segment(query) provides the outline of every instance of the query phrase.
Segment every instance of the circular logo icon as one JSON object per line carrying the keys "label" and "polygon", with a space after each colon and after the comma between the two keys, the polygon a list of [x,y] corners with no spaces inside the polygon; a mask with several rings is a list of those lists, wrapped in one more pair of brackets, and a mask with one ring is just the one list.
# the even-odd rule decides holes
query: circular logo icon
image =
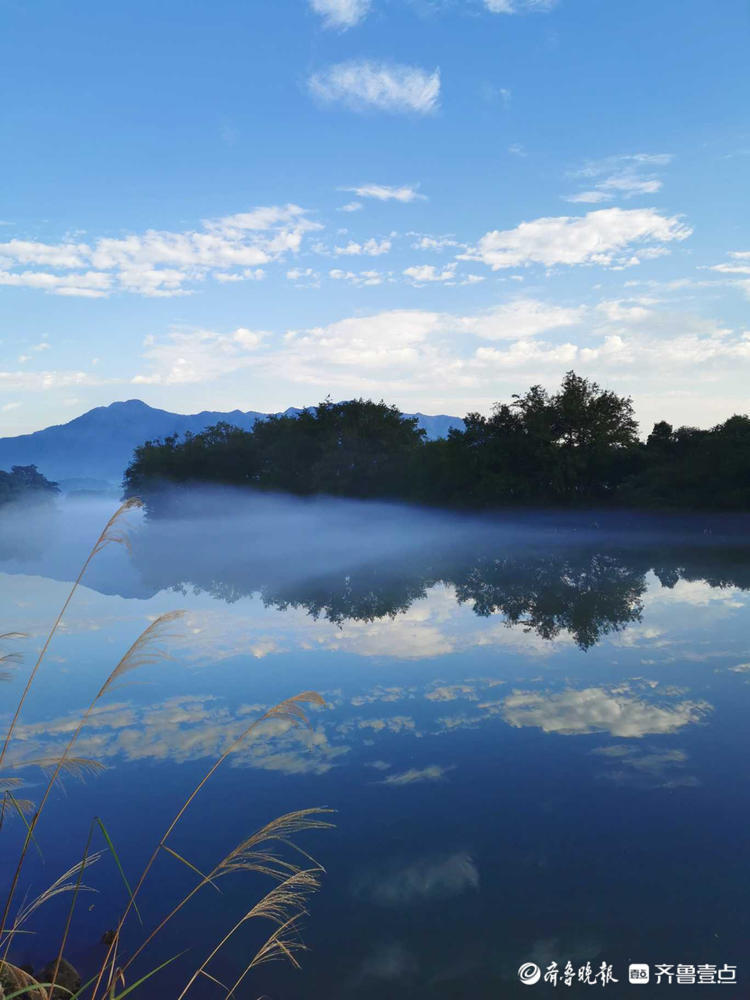
{"label": "circular logo icon", "polygon": [[527,962],[520,966],[518,973],[520,981],[525,985],[534,985],[541,979],[541,970],[539,966],[532,962]]}

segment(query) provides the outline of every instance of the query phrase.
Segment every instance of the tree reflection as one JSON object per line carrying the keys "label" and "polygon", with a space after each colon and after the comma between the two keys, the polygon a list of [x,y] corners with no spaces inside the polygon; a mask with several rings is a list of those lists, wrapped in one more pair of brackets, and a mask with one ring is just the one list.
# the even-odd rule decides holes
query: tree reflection
{"label": "tree reflection", "polygon": [[[405,614],[436,585],[481,617],[496,616],[510,627],[529,631],[548,641],[566,634],[584,651],[604,637],[640,620],[650,576],[668,589],[685,582],[702,581],[712,587],[750,589],[750,540],[743,524],[725,524],[714,537],[703,519],[638,518],[547,514],[488,518],[470,517],[419,508],[330,500],[301,501],[272,496],[238,497],[222,492],[212,506],[202,493],[182,518],[148,520],[132,536],[132,566],[126,578],[97,563],[87,584],[102,592],[147,598],[162,590],[203,592],[229,604],[255,594],[268,607],[299,610],[342,626],[346,621],[369,622]],[[26,572],[12,541],[39,536],[6,517],[0,534],[12,572]],[[57,579],[68,579],[71,572],[62,556],[44,565]],[[43,524],[47,546],[52,535],[64,536],[61,523],[49,518]],[[27,554],[26,562],[33,562],[36,552]]]}
{"label": "tree reflection", "polygon": [[604,552],[585,553],[557,553],[551,556],[517,557],[478,560],[463,577],[456,580],[456,596],[460,603],[472,603],[476,614],[486,616],[501,613],[509,625],[518,625],[549,640],[566,631],[583,650],[590,648],[605,635],[641,618],[642,596],[646,589],[645,574],[641,568],[627,564],[618,556]]}
{"label": "tree reflection", "polygon": [[142,578],[154,590],[169,587],[206,592],[228,603],[250,595],[259,595],[266,607],[302,609],[314,617],[340,624],[350,621],[371,621],[404,614],[437,583],[453,589],[457,603],[469,605],[479,617],[500,616],[510,628],[518,627],[549,640],[567,633],[582,650],[588,650],[606,636],[641,620],[648,573],[653,573],[664,587],[673,587],[679,580],[703,580],[715,587],[750,588],[750,554],[744,546],[710,548],[690,545],[636,547],[557,544],[553,547],[511,545],[488,534],[414,548],[404,553],[358,559],[356,550],[338,559],[334,570],[315,572],[314,567],[326,564],[320,552],[284,552],[276,559],[265,550],[239,545],[231,557],[212,546],[180,545],[173,530],[160,537],[160,525],[151,525],[133,551]]}
{"label": "tree reflection", "polygon": [[387,573],[380,572],[378,566],[367,566],[342,577],[322,578],[276,587],[262,587],[260,592],[264,605],[282,610],[289,608],[302,608],[315,618],[323,618],[336,624],[342,624],[348,620],[364,621],[368,622],[405,613],[417,599],[424,598],[433,581],[421,578],[396,577],[389,566]]}

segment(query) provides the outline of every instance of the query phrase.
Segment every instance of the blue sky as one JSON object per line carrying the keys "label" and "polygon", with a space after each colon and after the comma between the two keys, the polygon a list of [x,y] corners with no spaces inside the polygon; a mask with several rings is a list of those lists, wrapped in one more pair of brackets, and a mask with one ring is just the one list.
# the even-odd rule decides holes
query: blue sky
{"label": "blue sky", "polygon": [[750,267],[749,7],[744,0],[556,0],[225,0],[114,4],[0,0],[1,159],[0,219],[0,435],[16,434],[66,420],[95,405],[136,396],[169,410],[276,409],[357,395],[381,397],[408,410],[464,414],[539,382],[552,388],[570,367],[633,397],[645,433],[655,419],[708,426],[748,406]]}

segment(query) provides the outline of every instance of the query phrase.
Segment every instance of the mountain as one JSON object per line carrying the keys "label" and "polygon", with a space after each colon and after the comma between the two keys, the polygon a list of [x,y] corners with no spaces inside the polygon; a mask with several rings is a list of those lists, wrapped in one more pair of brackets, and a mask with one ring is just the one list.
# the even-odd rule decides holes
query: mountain
{"label": "mountain", "polygon": [[[60,482],[63,488],[95,488],[94,480],[101,486],[119,484],[136,446],[148,440],[189,431],[196,434],[221,420],[245,429],[250,429],[257,419],[264,419],[269,415],[256,411],[205,411],[195,414],[178,414],[151,407],[142,401],[134,399],[95,408],[65,424],[52,426],[33,433],[0,439],[0,469],[9,469],[14,465],[36,465],[47,478]],[[420,425],[431,439],[446,436],[451,427],[463,427],[461,418],[444,415],[427,415],[416,413]],[[284,415],[298,415],[302,410],[291,407],[284,411]]]}

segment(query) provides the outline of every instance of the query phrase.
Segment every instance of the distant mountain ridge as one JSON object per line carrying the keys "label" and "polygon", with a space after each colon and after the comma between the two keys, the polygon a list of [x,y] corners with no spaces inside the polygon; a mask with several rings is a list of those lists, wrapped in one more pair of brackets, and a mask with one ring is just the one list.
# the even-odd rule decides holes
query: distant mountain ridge
{"label": "distant mountain ridge", "polygon": [[[65,484],[65,480],[97,480],[119,485],[135,447],[147,440],[161,438],[171,434],[198,433],[221,420],[249,431],[257,419],[264,419],[270,415],[259,411],[204,411],[194,414],[179,414],[152,407],[137,398],[95,408],[64,424],[52,426],[29,434],[0,438],[0,469],[9,469],[14,465],[35,465],[48,478]],[[444,437],[452,427],[463,428],[463,420],[457,417],[416,413],[420,427],[424,428],[429,439]],[[298,415],[303,409],[291,407],[284,411],[284,415]]]}

